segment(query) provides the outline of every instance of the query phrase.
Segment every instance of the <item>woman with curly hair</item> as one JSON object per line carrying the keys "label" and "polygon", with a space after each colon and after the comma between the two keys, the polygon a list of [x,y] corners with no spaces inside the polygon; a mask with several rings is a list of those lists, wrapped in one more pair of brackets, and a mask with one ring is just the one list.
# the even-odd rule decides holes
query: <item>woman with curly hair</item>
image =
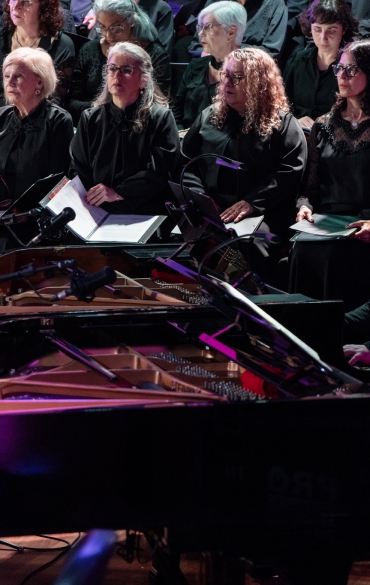
{"label": "woman with curly hair", "polygon": [[205,192],[213,198],[219,206],[221,219],[225,222],[238,222],[251,214],[264,215],[264,229],[284,237],[291,222],[295,196],[298,192],[306,160],[306,141],[300,126],[290,112],[279,70],[273,59],[263,49],[243,48],[234,51],[225,59],[214,104],[201,113],[184,138],[183,152],[189,158],[205,153],[212,153],[243,162],[248,170],[232,170],[226,167],[215,165],[213,156],[198,161],[194,173],[186,173],[185,181],[186,185]]}
{"label": "woman with curly hair", "polygon": [[[370,40],[360,40],[346,45],[341,52],[339,63],[334,64],[333,69],[338,82],[337,102],[330,112],[318,118],[313,125],[308,145],[309,159],[303,188],[297,203],[297,222],[304,219],[313,223],[312,213],[351,216],[357,219],[346,227],[359,229],[350,240],[337,240],[333,242],[297,242],[293,255],[291,289],[321,299],[339,298],[345,301],[348,311],[368,300],[370,287],[370,273],[367,269],[370,257],[370,223],[370,192],[368,183],[370,159]],[[312,260],[315,256],[315,270],[312,270]]]}
{"label": "woman with curly hair", "polygon": [[358,21],[352,16],[350,8],[346,0],[314,0],[307,9],[301,15],[299,21],[303,34],[313,40],[304,49],[297,52],[287,62],[283,75],[288,98],[292,105],[292,110],[302,127],[309,130],[317,117],[328,112],[335,101],[335,96],[337,89],[337,82],[332,70],[332,65],[336,59],[339,48],[352,40],[358,32]]}
{"label": "woman with curly hair", "polygon": [[[5,0],[3,4],[3,27],[0,32],[0,65],[2,65],[6,55],[20,47],[41,48],[47,51],[52,59],[58,76],[58,81],[56,89],[52,97],[54,103],[64,106],[70,86],[73,70],[75,53],[73,43],[69,37],[62,32],[63,22],[63,14],[59,4],[59,0]],[[0,90],[0,106],[5,104],[3,86]]]}
{"label": "woman with curly hair", "polygon": [[103,88],[93,107],[83,112],[75,135],[71,144],[72,163],[70,169],[71,178],[78,174],[87,191],[86,202],[93,207],[101,206],[112,214],[126,213],[151,214],[165,213],[165,204],[168,194],[168,181],[176,165],[179,153],[179,139],[174,117],[168,106],[167,100],[154,84],[152,63],[147,52],[139,46],[129,42],[114,44],[109,50]]}

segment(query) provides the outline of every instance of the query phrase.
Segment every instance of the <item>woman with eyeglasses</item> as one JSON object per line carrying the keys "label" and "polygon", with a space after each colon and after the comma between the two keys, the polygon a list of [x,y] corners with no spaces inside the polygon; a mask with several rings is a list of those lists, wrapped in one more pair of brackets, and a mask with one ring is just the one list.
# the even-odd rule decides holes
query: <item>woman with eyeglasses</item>
{"label": "woman with eyeglasses", "polygon": [[182,131],[189,128],[197,116],[202,110],[210,105],[215,94],[221,68],[225,57],[232,51],[240,47],[246,26],[246,12],[243,6],[235,2],[223,0],[209,6],[201,11],[198,17],[197,31],[204,51],[210,55],[193,59],[189,64],[183,76],[175,98],[173,109],[178,129]]}
{"label": "woman with eyeglasses", "polygon": [[235,170],[215,164],[214,157],[206,157],[193,164],[185,175],[185,184],[208,194],[215,200],[220,209],[220,217],[225,223],[232,222],[236,223],[253,214],[265,216],[262,229],[286,238],[296,195],[299,189],[306,160],[306,142],[302,129],[290,112],[279,70],[273,59],[263,49],[243,48],[234,51],[225,59],[214,104],[200,113],[183,140],[183,153],[190,159],[198,155],[208,153],[225,156],[245,164],[246,170]]}
{"label": "woman with eyeglasses", "polygon": [[103,79],[102,74],[103,68],[106,64],[109,49],[119,42],[129,42],[137,44],[146,50],[151,59],[154,70],[154,77],[159,87],[164,93],[168,92],[171,74],[169,55],[157,40],[157,32],[146,13],[132,0],[95,0],[94,9],[96,16],[96,30],[101,36],[100,40],[93,40],[83,46],[79,53],[74,73],[72,95],[70,111],[76,125],[83,111],[91,106],[101,87]]}
{"label": "woman with eyeglasses", "polygon": [[[350,310],[368,300],[370,287],[370,272],[366,267],[370,260],[370,247],[363,245],[370,243],[370,197],[369,180],[370,152],[370,40],[361,40],[346,45],[340,54],[340,61],[332,67],[338,83],[337,100],[331,111],[314,122],[308,144],[309,158],[304,185],[297,203],[297,221],[304,220],[313,222],[312,213],[352,216],[358,219],[347,226],[359,228],[350,240],[327,242],[297,242],[293,258],[291,286],[292,290],[320,298],[342,298],[346,303],[346,309]],[[311,255],[315,255],[315,271],[310,264]]]}
{"label": "woman with eyeglasses", "polygon": [[[35,48],[39,47],[47,51],[53,61],[58,77],[57,85],[52,97],[53,102],[65,107],[68,100],[70,89],[75,58],[74,46],[72,40],[62,32],[63,22],[63,13],[59,4],[59,0],[6,0],[3,5],[3,26],[0,31],[0,65],[10,52],[21,47]],[[0,105],[5,105],[5,100],[3,88],[0,87]]]}
{"label": "woman with eyeglasses", "polygon": [[70,169],[71,177],[78,175],[87,190],[86,202],[93,207],[101,206],[111,213],[136,214],[157,214],[166,213],[164,204],[168,196],[168,182],[175,168],[179,154],[179,139],[173,115],[164,96],[156,87],[153,77],[153,69],[149,55],[142,47],[129,42],[115,44],[110,48],[104,78],[103,88],[93,107],[83,112],[75,135],[71,145],[72,161]]}
{"label": "woman with eyeglasses", "polygon": [[346,0],[314,0],[307,9],[301,15],[299,20],[303,34],[313,40],[302,50],[298,51],[288,60],[283,76],[288,98],[292,106],[292,111],[302,127],[309,132],[316,118],[328,112],[334,103],[337,86],[336,78],[333,74],[332,65],[336,60],[338,50],[353,39],[358,33],[358,21],[352,16],[350,8]]}

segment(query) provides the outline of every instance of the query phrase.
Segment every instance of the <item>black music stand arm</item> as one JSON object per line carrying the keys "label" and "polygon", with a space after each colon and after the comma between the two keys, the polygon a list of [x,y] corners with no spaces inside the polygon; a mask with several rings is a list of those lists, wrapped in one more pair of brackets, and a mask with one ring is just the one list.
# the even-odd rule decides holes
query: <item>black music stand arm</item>
{"label": "black music stand arm", "polygon": [[118,381],[118,377],[90,356],[74,345],[59,337],[57,337],[52,334],[46,333],[48,334],[44,334],[44,339],[66,355],[76,360],[102,375],[110,381],[114,382]]}

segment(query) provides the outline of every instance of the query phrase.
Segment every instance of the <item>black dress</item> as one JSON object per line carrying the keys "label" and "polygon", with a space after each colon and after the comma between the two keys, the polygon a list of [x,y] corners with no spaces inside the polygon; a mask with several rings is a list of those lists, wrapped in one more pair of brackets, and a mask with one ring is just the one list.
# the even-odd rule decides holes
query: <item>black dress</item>
{"label": "black dress", "polygon": [[[38,47],[47,51],[52,59],[58,76],[57,88],[52,97],[52,102],[63,107],[67,105],[71,88],[72,76],[75,60],[75,49],[72,41],[67,35],[62,32],[58,32],[54,38],[47,36],[41,37]],[[11,51],[11,32],[6,28],[0,29],[0,68],[5,58]],[[0,106],[5,105],[5,101],[2,76],[1,75],[0,86]]]}
{"label": "black dress", "polygon": [[[99,40],[92,40],[84,45],[80,50],[73,76],[73,84],[72,93],[69,111],[76,126],[82,112],[86,109],[91,107],[93,101],[96,97],[102,85],[103,78],[102,74],[103,68],[107,62],[107,57],[103,54]],[[151,58],[155,76],[158,85],[163,92],[167,92],[169,88],[171,76],[170,60],[168,55],[160,43],[155,40],[144,48]]]}
{"label": "black dress", "polygon": [[292,106],[292,110],[296,118],[300,119],[305,116],[310,116],[313,120],[329,111],[335,102],[335,95],[338,90],[338,83],[331,66],[326,70],[320,71],[317,66],[317,47],[311,44],[304,49],[297,52],[289,59],[285,68],[283,76],[286,88],[287,95]]}
{"label": "black dress", "polygon": [[63,109],[43,99],[39,106],[25,118],[21,119],[17,116],[14,106],[8,106],[0,108],[0,173],[7,184],[9,191],[2,189],[3,198],[11,197],[14,201],[36,181],[51,174],[62,172],[67,173],[70,161],[69,150],[70,143],[73,136],[73,125],[70,115]]}
{"label": "black dress", "polygon": [[307,146],[303,131],[291,113],[281,113],[281,125],[279,129],[274,129],[270,136],[260,137],[253,130],[246,134],[242,132],[243,118],[231,107],[224,124],[220,129],[211,123],[214,106],[210,106],[201,113],[186,135],[183,142],[183,153],[190,158],[203,153],[211,153],[223,155],[246,164],[247,171],[231,169],[215,164],[215,158],[209,157],[201,160],[185,174],[185,183],[213,197],[222,210],[243,199],[253,205],[258,214],[264,214],[266,223],[273,233],[283,236],[291,223],[294,213],[294,201],[299,190],[306,161]]}
{"label": "black dress", "polygon": [[[336,109],[333,114],[327,114],[319,118],[313,126],[309,142],[309,160],[305,180],[305,186],[297,202],[297,209],[304,205],[319,213],[350,215],[363,219],[370,219],[370,191],[368,186],[370,163],[370,120],[364,120],[355,130]],[[299,292],[318,299],[343,299],[347,310],[351,310],[368,300],[370,293],[370,272],[368,268],[370,260],[370,246],[362,242],[350,239],[331,241],[320,240],[316,242],[297,241],[294,246],[292,257],[290,288],[291,292]]]}
{"label": "black dress", "polygon": [[208,79],[209,65],[212,59],[211,55],[193,59],[189,64],[183,75],[174,101],[173,110],[177,126],[179,130],[189,128],[201,111],[210,105],[216,92],[217,83],[209,84]]}
{"label": "black dress", "polygon": [[122,110],[111,103],[89,109],[83,112],[78,128],[71,145],[72,162],[69,173],[71,177],[78,175],[87,190],[99,183],[112,188],[123,197],[123,201],[107,203],[102,206],[111,213],[166,214],[164,203],[168,193],[168,182],[175,168],[179,154],[179,138],[172,112],[164,106],[153,105],[150,116],[143,131],[139,133],[133,131],[132,122],[137,106],[137,102]]}

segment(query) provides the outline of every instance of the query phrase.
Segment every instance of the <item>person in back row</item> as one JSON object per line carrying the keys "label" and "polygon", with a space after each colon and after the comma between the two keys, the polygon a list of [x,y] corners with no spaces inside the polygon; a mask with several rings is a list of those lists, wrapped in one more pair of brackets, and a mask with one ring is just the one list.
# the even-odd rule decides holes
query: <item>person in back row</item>
{"label": "person in back row", "polygon": [[225,57],[232,51],[240,47],[246,25],[246,12],[240,4],[224,0],[211,5],[201,11],[199,15],[197,28],[203,49],[209,55],[193,59],[189,64],[184,74],[175,98],[173,109],[177,125],[180,130],[189,128],[198,114],[205,108],[210,105],[215,94],[221,68]]}
{"label": "person in back row", "polygon": [[157,40],[157,32],[144,11],[132,0],[96,0],[94,5],[97,21],[96,28],[101,36],[100,41],[93,40],[85,44],[80,51],[75,69],[73,80],[73,86],[70,110],[75,124],[77,124],[82,111],[90,107],[101,87],[103,78],[103,68],[106,63],[109,49],[119,42],[129,42],[138,44],[145,49],[151,59],[154,70],[155,79],[162,91],[167,92],[169,88],[171,75],[169,56]]}

